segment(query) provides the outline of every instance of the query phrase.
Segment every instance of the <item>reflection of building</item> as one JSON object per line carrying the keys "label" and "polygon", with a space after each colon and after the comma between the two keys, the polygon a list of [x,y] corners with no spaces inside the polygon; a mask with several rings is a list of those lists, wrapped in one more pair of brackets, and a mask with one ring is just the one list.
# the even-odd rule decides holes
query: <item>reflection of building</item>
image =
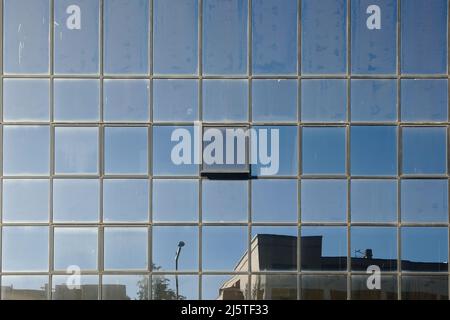
{"label": "reflection of building", "polygon": [[[251,268],[253,272],[272,271],[297,271],[297,237],[293,236],[264,234],[259,234],[252,239],[251,246]],[[252,276],[252,286],[250,292],[252,299],[297,299],[297,275],[281,274],[260,274]],[[335,270],[346,271],[347,256],[323,256],[322,236],[306,236],[301,238],[301,260],[302,270],[314,271]],[[302,282],[302,295],[314,299],[346,299],[347,293],[347,281],[346,276],[317,276],[307,275]],[[423,298],[430,299],[445,298],[448,296],[446,282],[434,282],[428,278],[416,277],[415,282],[409,285],[410,291],[421,292],[420,296],[414,296],[413,299]],[[249,280],[248,275],[236,275],[225,282],[219,290],[219,299],[247,299]],[[377,265],[382,270],[396,271],[398,261],[394,259],[388,259],[374,258],[374,252],[368,247],[363,257],[351,257],[352,270],[365,271],[371,265]],[[397,295],[397,290],[395,286],[385,286],[383,291],[376,291],[367,289],[364,276],[364,281],[360,283],[354,283],[352,292],[362,298],[395,299]],[[448,271],[448,263],[418,262],[403,260],[401,263],[402,269],[414,271]],[[234,271],[247,271],[248,255],[244,254]],[[403,284],[404,288],[408,289],[408,285]]]}
{"label": "reflection of building", "polygon": [[[87,285],[82,285],[77,289],[70,289],[65,285],[56,285],[52,298],[55,300],[98,300],[98,290],[99,286],[94,284],[85,284]],[[47,300],[48,285],[46,284],[44,288],[40,289],[16,289],[12,286],[2,286],[1,289],[3,299],[14,300]],[[128,300],[131,298],[126,295],[126,285],[104,284],[102,288],[103,292],[103,298],[110,300]]]}

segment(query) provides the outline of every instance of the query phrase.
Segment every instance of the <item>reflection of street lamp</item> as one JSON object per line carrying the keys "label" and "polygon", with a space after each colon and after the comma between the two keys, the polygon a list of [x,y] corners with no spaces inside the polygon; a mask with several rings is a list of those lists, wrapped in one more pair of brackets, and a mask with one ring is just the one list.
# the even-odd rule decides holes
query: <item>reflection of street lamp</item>
{"label": "reflection of street lamp", "polygon": [[178,274],[178,262],[182,247],[186,246],[184,245],[186,244],[182,241],[181,240],[178,244],[178,247],[176,252],[175,263],[175,268],[176,272],[177,272],[175,276],[176,284],[176,298],[178,301],[179,297],[179,291]]}

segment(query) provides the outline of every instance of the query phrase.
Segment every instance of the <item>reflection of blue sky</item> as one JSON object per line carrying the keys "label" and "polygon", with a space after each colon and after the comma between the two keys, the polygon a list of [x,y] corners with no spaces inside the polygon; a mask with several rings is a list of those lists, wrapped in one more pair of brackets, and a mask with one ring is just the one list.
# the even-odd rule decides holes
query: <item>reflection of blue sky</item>
{"label": "reflection of blue sky", "polygon": [[48,251],[49,231],[48,227],[40,227],[42,226],[30,227],[3,227],[2,232],[2,271],[6,272],[11,271],[48,271]]}
{"label": "reflection of blue sky", "polygon": [[235,226],[221,227],[209,226],[203,228],[203,245],[202,250],[203,260],[203,270],[217,270],[232,271],[246,251],[248,247],[247,235],[248,227],[233,227]]}
{"label": "reflection of blue sky", "polygon": [[252,38],[253,62],[252,69],[255,74],[295,74],[297,71],[297,30],[296,26],[297,22],[297,1],[293,0],[288,0],[281,2],[277,0],[254,0],[252,3]]}
{"label": "reflection of blue sky", "polygon": [[345,174],[346,170],[346,128],[342,127],[304,127],[302,130],[302,174]]}
{"label": "reflection of blue sky", "polygon": [[403,140],[403,165],[402,163],[403,172],[407,174],[443,174],[447,172],[446,148],[447,136],[445,127],[413,127],[411,128],[403,128],[402,132]]}
{"label": "reflection of blue sky", "polygon": [[32,1],[24,0],[5,0],[3,9],[4,15],[4,36],[3,69],[5,73],[47,73],[49,70],[49,48],[48,43],[50,32],[49,28],[50,6],[50,1],[46,0],[36,0]]}
{"label": "reflection of blue sky", "polygon": [[126,128],[122,127],[109,127],[105,129],[105,172],[109,174],[147,174],[148,168],[148,131],[146,127],[130,127]]}
{"label": "reflection of blue sky", "polygon": [[302,14],[301,18],[302,22],[302,72],[308,74],[333,74],[344,73],[346,69],[346,0],[323,0],[319,1],[315,0],[302,0]]}
{"label": "reflection of blue sky", "polygon": [[153,69],[155,74],[192,74],[196,73],[198,68],[197,64],[198,60],[197,55],[198,44],[197,34],[198,24],[197,20],[198,14],[198,0],[186,0],[182,1],[166,0],[155,0],[153,3],[153,47],[154,62]]}
{"label": "reflection of blue sky", "polygon": [[198,120],[198,80],[175,79],[162,79],[153,81],[153,117],[154,121],[193,121]]}
{"label": "reflection of blue sky", "polygon": [[392,79],[391,80],[365,79],[351,79],[351,121],[369,121],[373,122],[390,121],[395,121],[397,118],[397,81]]}
{"label": "reflection of blue sky", "polygon": [[307,222],[346,222],[347,200],[347,180],[341,179],[339,180],[303,180],[302,183],[301,205],[302,213],[302,221]]}
{"label": "reflection of blue sky", "polygon": [[54,117],[55,121],[98,121],[100,117],[100,84],[99,80],[89,79],[78,80],[66,79],[54,79]]}
{"label": "reflection of blue sky", "polygon": [[25,175],[29,174],[34,175],[45,174],[49,175],[50,165],[50,131],[48,126],[3,126],[3,173],[6,175]]}
{"label": "reflection of blue sky", "polygon": [[107,270],[133,269],[138,270],[147,270],[147,257],[148,229],[144,227],[126,228],[125,227],[119,228],[110,227],[104,229],[104,268]]}
{"label": "reflection of blue sky", "polygon": [[135,222],[137,221],[144,222],[148,221],[149,215],[149,182],[145,179],[123,180],[125,179],[112,180],[108,179],[103,181],[103,217],[104,221],[131,221]]}
{"label": "reflection of blue sky", "polygon": [[441,227],[430,228],[424,227],[403,227],[401,230],[402,256],[402,260],[408,260],[416,262],[448,262],[448,229]]}
{"label": "reflection of blue sky", "polygon": [[[54,67],[55,73],[65,74],[72,73],[76,73],[91,74],[98,73],[99,69],[99,0],[60,0],[55,2],[54,7],[55,13],[54,34],[55,48]],[[78,5],[81,10],[81,28],[74,32],[66,27],[67,14],[66,10],[71,5]]]}
{"label": "reflection of blue sky", "polygon": [[149,80],[136,80],[129,79],[125,80],[104,80],[104,120],[107,121],[130,122],[137,121],[146,122],[149,118],[149,103],[150,85]]}
{"label": "reflection of blue sky", "polygon": [[423,79],[419,80],[413,79],[403,79],[401,82],[401,101],[402,121],[427,121],[444,122],[447,120],[448,94],[448,81],[443,79]]}
{"label": "reflection of blue sky", "polygon": [[207,74],[245,74],[247,70],[247,23],[248,7],[247,0],[235,0],[227,1],[213,0],[203,1],[203,71]]}
{"label": "reflection of blue sky", "polygon": [[149,1],[145,0],[136,0],[123,2],[122,0],[107,0],[104,5],[104,69],[105,73],[118,74],[131,73],[146,74],[148,71],[148,50],[149,10]]}
{"label": "reflection of blue sky", "polygon": [[203,99],[203,103],[202,107],[203,115],[203,120],[208,122],[223,121],[232,121],[241,122],[248,120],[248,80],[218,80],[208,79],[202,81]]}
{"label": "reflection of blue sky", "polygon": [[298,203],[297,180],[256,180],[252,182],[252,222],[296,222],[298,219]]}
{"label": "reflection of blue sky", "polygon": [[338,79],[310,79],[301,81],[302,90],[301,99],[301,118],[303,122],[341,122],[345,121],[347,117],[346,113],[347,107],[347,81]]}
{"label": "reflection of blue sky", "polygon": [[3,180],[3,201],[2,218],[4,222],[46,222],[49,218],[49,180]]}
{"label": "reflection of blue sky", "polygon": [[247,222],[248,218],[248,181],[219,181],[203,180],[202,189],[202,217],[203,221],[211,221],[215,222],[222,221],[242,221]]}
{"label": "reflection of blue sky", "polygon": [[362,175],[366,176],[373,175],[397,175],[397,132],[398,130],[396,126],[352,126],[350,132],[351,146],[350,144],[351,158],[351,175]]}
{"label": "reflection of blue sky", "polygon": [[[396,72],[397,11],[397,0],[379,0],[375,2],[370,0],[351,0],[351,33],[352,37],[351,42],[351,59],[352,73],[365,74],[391,74]],[[367,29],[366,22],[368,15],[366,12],[368,7],[375,4],[380,8],[382,19],[382,29],[374,30]]]}
{"label": "reflection of blue sky", "polygon": [[4,92],[3,97],[3,117],[4,121],[49,121],[50,117],[50,101],[49,97],[50,87],[50,81],[45,79],[5,79],[3,83],[3,88]]}
{"label": "reflection of blue sky", "polygon": [[[102,278],[103,285],[120,285],[124,285],[126,289],[126,294],[131,300],[135,300],[139,299],[138,293],[139,291],[138,283],[143,280],[148,281],[147,277],[139,275],[104,275]],[[108,293],[108,286],[103,286],[103,297],[108,297],[108,296],[112,299],[117,298],[117,288],[111,287]]]}
{"label": "reflection of blue sky", "polygon": [[403,180],[401,186],[402,195],[401,196],[401,217],[403,222],[437,222],[448,223],[448,180],[420,180]]}
{"label": "reflection of blue sky", "polygon": [[402,50],[401,65],[402,72],[411,74],[430,73],[447,73],[447,0],[421,1],[423,0],[409,0],[402,2],[401,10],[401,46]]}
{"label": "reflection of blue sky", "polygon": [[97,263],[98,255],[97,251],[98,245],[98,228],[55,228],[54,233],[54,240],[55,244],[54,253],[54,268],[57,270],[61,270],[66,271],[68,267],[74,265],[78,266],[83,270],[96,270],[98,265]]}
{"label": "reflection of blue sky", "polygon": [[351,180],[351,216],[352,222],[392,222],[397,221],[397,180],[358,180]]}
{"label": "reflection of blue sky", "polygon": [[168,180],[166,179],[160,180],[154,179],[153,184],[152,196],[153,202],[153,221],[157,222],[194,221],[198,221],[198,195],[199,189],[198,184],[198,180]]}
{"label": "reflection of blue sky", "polygon": [[253,80],[252,85],[252,120],[256,122],[271,122],[284,121],[297,122],[297,95],[298,91],[297,86],[297,80]]}
{"label": "reflection of blue sky", "polygon": [[100,185],[98,180],[94,179],[57,179],[53,181],[53,220],[56,222],[91,222],[99,220],[100,200]]}

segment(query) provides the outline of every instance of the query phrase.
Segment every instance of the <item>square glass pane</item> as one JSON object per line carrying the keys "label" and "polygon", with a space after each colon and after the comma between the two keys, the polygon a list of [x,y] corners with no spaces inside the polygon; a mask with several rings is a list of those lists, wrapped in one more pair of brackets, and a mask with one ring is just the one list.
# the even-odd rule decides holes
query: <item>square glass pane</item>
{"label": "square glass pane", "polygon": [[302,80],[301,85],[301,118],[302,122],[344,122],[347,117],[347,81],[338,79],[315,79],[313,80]]}
{"label": "square glass pane", "polygon": [[148,229],[144,227],[106,227],[104,230],[104,266],[105,270],[128,270],[132,269],[139,270],[146,270],[148,266],[147,257],[148,249]]}
{"label": "square glass pane", "polygon": [[[198,271],[199,267],[198,251],[199,229],[197,226],[154,226],[152,230],[152,242],[153,246],[152,251],[153,257],[152,259],[154,271]],[[178,262],[177,266],[175,257],[179,249]]]}
{"label": "square glass pane", "polygon": [[304,275],[301,279],[301,300],[347,300],[347,275]]}
{"label": "square glass pane", "polygon": [[419,80],[413,79],[403,79],[401,82],[401,120],[407,122],[431,122],[446,122],[448,118],[448,81],[443,79],[423,79]]}
{"label": "square glass pane", "polygon": [[147,74],[149,63],[148,59],[149,25],[149,0],[107,0],[104,4],[104,72],[110,74]]}
{"label": "square glass pane", "polygon": [[369,0],[351,0],[351,32],[352,38],[351,43],[352,73],[357,74],[396,74],[396,69],[397,26],[397,0],[381,0],[376,2]]}
{"label": "square glass pane", "polygon": [[351,121],[372,122],[378,122],[397,121],[397,80],[359,79],[351,79]]}
{"label": "square glass pane", "polygon": [[229,127],[219,126],[215,127],[209,126],[202,127],[203,131],[202,153],[203,157],[201,169],[203,173],[227,173],[231,174],[240,173],[247,173],[250,171],[249,164],[250,141],[252,141],[251,132],[246,126],[236,127]]}
{"label": "square glass pane", "polygon": [[325,180],[302,180],[301,185],[301,218],[303,222],[345,222],[347,219],[347,180],[342,179],[338,180]]}
{"label": "square glass pane", "polygon": [[99,288],[99,277],[95,275],[82,275],[80,278],[80,286],[78,287],[72,285],[71,276],[63,275],[55,275],[52,279],[52,300],[98,300]]}
{"label": "square glass pane", "polygon": [[298,222],[298,193],[297,186],[299,181],[295,180],[279,179],[275,180],[264,179],[252,181],[252,222]]}
{"label": "square glass pane", "polygon": [[48,175],[50,168],[50,132],[48,126],[3,126],[3,171],[4,175]]}
{"label": "square glass pane", "polygon": [[410,179],[401,181],[401,217],[403,222],[411,222],[415,223],[422,222],[435,222],[448,223],[448,180],[428,180],[424,179],[418,180],[408,180]]}
{"label": "square glass pane", "polygon": [[248,228],[239,226],[208,226],[202,228],[202,270],[209,270],[238,271],[247,272],[248,266],[247,250],[248,248]]}
{"label": "square glass pane", "polygon": [[136,80],[129,79],[125,80],[104,80],[104,120],[114,122],[132,122],[136,121],[147,122],[149,119],[149,104],[150,84],[149,80]]}
{"label": "square glass pane", "polygon": [[54,120],[61,122],[73,121],[82,122],[97,122],[100,118],[100,84],[99,80],[89,79],[84,79],[80,80],[76,79],[54,79]]}
{"label": "square glass pane", "polygon": [[286,121],[297,122],[297,97],[298,91],[297,84],[297,80],[254,80],[252,83],[252,119],[256,122],[269,122]]}
{"label": "square glass pane", "polygon": [[448,276],[402,276],[401,281],[402,286],[401,291],[401,296],[402,300],[448,300]]}
{"label": "square glass pane", "polygon": [[195,147],[194,133],[197,129],[197,134],[201,134],[198,127],[194,128],[193,126],[153,126],[153,175],[160,176],[197,176],[198,174],[199,165],[194,163],[195,152],[198,151]]}
{"label": "square glass pane", "polygon": [[445,174],[447,171],[447,132],[446,127],[406,127],[402,129],[403,144],[403,161],[402,166],[404,174]]}
{"label": "square glass pane", "polygon": [[1,296],[2,300],[47,300],[49,295],[48,289],[49,287],[49,280],[48,276],[44,276],[38,275],[34,276],[26,275],[24,276],[3,276],[1,279],[2,286],[1,287]]}
{"label": "square glass pane", "polygon": [[50,91],[50,84],[49,80],[39,79],[4,79],[3,84],[3,119],[5,122],[10,121],[15,121],[19,122],[24,121],[49,121],[50,117],[49,107],[50,103],[49,95]]}
{"label": "square glass pane", "polygon": [[49,72],[50,9],[50,0],[5,0],[3,6],[3,70],[5,74],[41,74]]}
{"label": "square glass pane", "polygon": [[2,215],[3,222],[47,222],[49,219],[49,193],[49,180],[15,180],[3,180]]}
{"label": "square glass pane", "polygon": [[[196,300],[199,298],[198,285],[198,276],[190,275],[181,275],[177,276],[171,275],[152,275],[152,300]],[[178,284],[178,296],[177,293],[177,282]]]}
{"label": "square glass pane", "polygon": [[199,185],[198,180],[182,180],[157,179],[153,180],[152,199],[153,221],[156,222],[168,222],[191,221],[198,221]]}
{"label": "square glass pane", "polygon": [[245,300],[247,295],[249,277],[246,275],[202,275],[202,300]]}
{"label": "square glass pane", "polygon": [[448,268],[448,228],[444,227],[403,227],[401,230],[401,248],[402,270],[405,271],[443,271],[447,272]]}
{"label": "square glass pane", "polygon": [[100,15],[99,4],[99,0],[63,0],[61,1],[56,1],[54,5],[54,71],[58,74],[97,74],[99,70],[99,19]]}
{"label": "square glass pane", "polygon": [[203,120],[209,122],[244,122],[248,120],[248,81],[235,79],[236,80],[203,80],[203,97],[202,108],[203,116]]}
{"label": "square glass pane", "polygon": [[55,174],[97,174],[99,165],[99,133],[97,127],[87,127],[83,128],[77,127],[57,127],[55,130]]}
{"label": "square glass pane", "polygon": [[351,280],[351,289],[352,287],[351,298],[353,300],[397,300],[398,296],[398,291],[397,276],[389,275],[382,275],[380,278],[380,289],[368,289],[367,283],[371,274],[366,275],[352,275]]}
{"label": "square glass pane", "polygon": [[347,135],[345,127],[303,127],[302,132],[302,174],[306,175],[311,174],[346,174],[346,137]]}
{"label": "square glass pane", "polygon": [[302,0],[301,16],[302,44],[302,60],[301,65],[303,74],[341,74],[346,72],[346,50],[347,36],[346,32],[347,18],[347,0]]}
{"label": "square glass pane", "polygon": [[251,268],[253,272],[268,271],[297,271],[297,253],[298,227],[282,227],[252,226],[252,241],[251,245],[252,249],[251,262]]}
{"label": "square glass pane", "polygon": [[148,300],[150,291],[149,286],[149,280],[147,276],[143,275],[104,275],[102,278],[102,300]]}
{"label": "square glass pane", "polygon": [[36,271],[48,271],[49,267],[49,232],[48,227],[35,226],[31,227],[28,226],[24,227],[5,227],[4,225],[2,232],[2,272],[9,272]]}
{"label": "square glass pane", "polygon": [[100,196],[100,190],[99,181],[95,179],[55,179],[53,182],[53,220],[56,222],[95,222],[99,220]]}
{"label": "square glass pane", "polygon": [[153,85],[153,121],[194,121],[198,119],[198,80],[177,80],[154,80]]}
{"label": "square glass pane", "polygon": [[357,270],[366,271],[370,266],[374,265],[385,271],[397,271],[397,227],[351,227],[351,264],[352,270]]}
{"label": "square glass pane", "polygon": [[247,0],[233,0],[229,1],[213,0],[203,2],[203,68],[204,74],[247,74],[247,28],[248,6]]}
{"label": "square glass pane", "polygon": [[256,145],[258,146],[258,163],[251,166],[251,174],[257,176],[268,176],[272,175],[281,176],[297,176],[298,172],[298,126],[255,126],[254,128],[258,134],[258,142],[256,141],[252,142],[252,147]]}
{"label": "square glass pane", "polygon": [[298,279],[296,275],[290,275],[262,274],[260,275],[252,275],[251,281],[252,285],[251,291],[251,295],[250,299],[255,300],[297,300],[297,289]]}
{"label": "square glass pane", "polygon": [[145,127],[107,127],[105,130],[105,174],[137,174],[146,175],[148,171],[148,129]]}
{"label": "square glass pane", "polygon": [[213,222],[248,221],[248,181],[208,180],[202,180],[202,217],[203,221]]}
{"label": "square glass pane", "polygon": [[347,269],[347,227],[321,226],[303,226],[301,229],[301,252],[302,270],[310,270],[314,271],[331,270],[335,271]]}
{"label": "square glass pane", "polygon": [[97,270],[98,266],[97,262],[98,258],[98,228],[54,228],[54,269],[67,271],[69,267],[76,266],[83,270]]}
{"label": "square glass pane", "polygon": [[369,180],[351,180],[351,216],[352,222],[397,222],[397,180],[379,180],[371,179]]}
{"label": "square glass pane", "polygon": [[351,152],[351,174],[367,176],[374,175],[397,175],[397,127],[393,126],[352,126],[350,130],[351,140],[351,144],[350,148]]}
{"label": "square glass pane", "polygon": [[115,180],[105,179],[103,182],[103,220],[106,222],[146,222],[149,218],[149,183],[147,179],[137,179],[131,180],[119,179]]}
{"label": "square glass pane", "polygon": [[296,0],[287,0],[281,2],[277,0],[252,0],[252,64],[252,69],[254,74],[297,74],[297,12],[298,6]]}
{"label": "square glass pane", "polygon": [[155,74],[198,74],[198,0],[154,0],[153,7],[153,69]]}
{"label": "square glass pane", "polygon": [[401,65],[402,73],[415,74],[440,74],[447,73],[447,14],[448,0],[425,1],[419,0],[409,0],[402,3],[401,10],[401,46],[402,50]]}

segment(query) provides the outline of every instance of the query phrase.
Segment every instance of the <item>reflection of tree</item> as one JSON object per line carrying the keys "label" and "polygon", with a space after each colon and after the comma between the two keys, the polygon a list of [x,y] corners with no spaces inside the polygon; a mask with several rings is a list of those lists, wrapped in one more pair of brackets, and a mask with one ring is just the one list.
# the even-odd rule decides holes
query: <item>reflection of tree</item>
{"label": "reflection of tree", "polygon": [[[156,275],[152,277],[152,288],[151,286],[152,293],[152,298],[155,300],[177,300],[176,292],[170,286],[170,279],[167,278],[161,275]],[[138,287],[137,298],[139,300],[149,300],[149,283],[146,277],[143,276],[137,283]],[[157,271],[161,269],[161,267],[153,265],[153,270]],[[178,300],[185,300],[186,298],[185,296],[179,295]]]}

